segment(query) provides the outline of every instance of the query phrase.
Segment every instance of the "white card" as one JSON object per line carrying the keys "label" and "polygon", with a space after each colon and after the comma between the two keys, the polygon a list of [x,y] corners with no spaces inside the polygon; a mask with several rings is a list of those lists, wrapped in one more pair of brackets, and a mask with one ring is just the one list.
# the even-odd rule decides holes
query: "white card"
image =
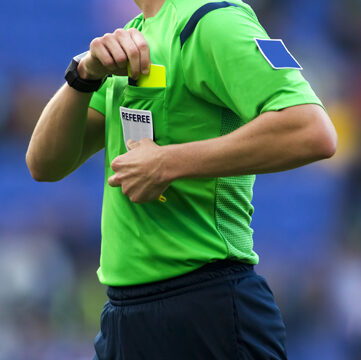
{"label": "white card", "polygon": [[122,123],[124,140],[126,145],[129,139],[136,141],[147,138],[154,140],[153,135],[153,124],[152,113],[151,111],[143,110],[131,109],[123,107],[120,107],[120,114]]}

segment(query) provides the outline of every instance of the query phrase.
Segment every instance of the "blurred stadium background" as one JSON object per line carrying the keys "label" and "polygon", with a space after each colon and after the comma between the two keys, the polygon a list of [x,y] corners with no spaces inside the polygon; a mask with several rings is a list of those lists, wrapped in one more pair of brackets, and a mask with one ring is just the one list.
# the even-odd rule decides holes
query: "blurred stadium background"
{"label": "blurred stadium background", "polygon": [[[72,56],[86,50],[92,38],[122,26],[138,11],[131,0],[86,0],[38,1],[13,0],[0,3],[0,256],[0,360],[39,360],[90,359],[93,353],[92,342],[98,330],[100,313],[105,300],[105,288],[98,284],[96,276],[100,243],[100,219],[103,184],[103,153],[98,154],[69,178],[55,184],[39,184],[32,180],[25,165],[25,154],[30,135],[43,107],[63,81],[63,73]],[[304,67],[304,74],[326,105],[339,133],[340,144],[337,155],[334,159],[286,173],[258,176],[255,188],[255,247],[262,259],[257,271],[267,277],[274,291],[288,328],[290,360],[361,360],[361,87],[361,0],[291,0],[249,0],[272,38],[282,38]]]}

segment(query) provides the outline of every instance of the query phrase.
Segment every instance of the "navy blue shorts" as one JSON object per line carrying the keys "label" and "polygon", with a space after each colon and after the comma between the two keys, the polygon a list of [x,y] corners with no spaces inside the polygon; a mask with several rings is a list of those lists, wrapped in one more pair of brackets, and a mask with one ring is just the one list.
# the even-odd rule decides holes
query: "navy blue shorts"
{"label": "navy blue shorts", "polygon": [[274,301],[273,295],[264,278],[256,274],[251,265],[228,261],[222,261],[209,264],[191,273],[164,281],[139,286],[121,287],[109,287],[107,293],[110,300],[105,304],[101,317],[101,330],[95,340],[96,360],[249,360],[272,360],[287,359],[285,347],[285,327],[279,310]]}

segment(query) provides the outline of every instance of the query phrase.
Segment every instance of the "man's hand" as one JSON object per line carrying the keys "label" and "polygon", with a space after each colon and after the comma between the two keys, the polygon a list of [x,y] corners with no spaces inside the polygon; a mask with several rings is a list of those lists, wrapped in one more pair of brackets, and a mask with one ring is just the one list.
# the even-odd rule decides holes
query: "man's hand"
{"label": "man's hand", "polygon": [[165,191],[171,182],[165,175],[165,168],[164,153],[162,148],[149,139],[143,139],[137,143],[130,139],[127,143],[128,152],[115,158],[112,162],[111,166],[115,174],[108,179],[109,185],[113,187],[121,187],[123,194],[129,197],[132,202],[138,203],[142,203],[155,200]]}
{"label": "man's hand", "polygon": [[115,30],[112,34],[108,33],[102,37],[96,38],[90,43],[90,50],[86,57],[78,64],[78,72],[81,78],[85,79],[94,80],[102,79],[107,75],[111,75],[128,76],[127,65],[129,60],[132,77],[137,80],[139,73],[148,74],[151,62],[150,57],[149,47],[143,35],[136,29],[133,28],[128,30],[120,29]]}

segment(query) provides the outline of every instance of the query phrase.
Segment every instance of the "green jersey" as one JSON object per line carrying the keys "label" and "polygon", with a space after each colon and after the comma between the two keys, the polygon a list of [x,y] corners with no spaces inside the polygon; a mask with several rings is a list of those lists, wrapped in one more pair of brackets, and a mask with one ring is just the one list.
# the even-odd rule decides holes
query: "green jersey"
{"label": "green jersey", "polygon": [[[126,28],[134,27],[141,31],[149,44],[152,63],[166,66],[166,86],[154,88],[137,87],[128,84],[128,78],[115,76],[109,78],[100,90],[94,94],[90,106],[105,115],[106,123],[105,160],[105,179],[102,221],[102,241],[100,267],[98,273],[100,283],[116,286],[134,285],[166,279],[187,273],[200,267],[207,263],[227,258],[253,264],[258,264],[258,256],[253,250],[253,231],[250,225],[253,212],[252,201],[252,191],[255,175],[221,178],[182,179],[174,181],[164,194],[167,199],[166,203],[155,201],[143,204],[135,204],[122,194],[121,188],[111,188],[106,181],[113,173],[110,164],[115,157],[126,152],[120,109],[132,109],[151,112],[155,142],[159,145],[177,144],[219,137],[235,130],[265,112],[307,103],[322,104],[298,70],[292,69],[275,70],[258,48],[255,39],[270,39],[251,8],[239,0],[234,0],[234,5],[208,12],[189,27],[189,21],[194,13],[208,1],[202,0],[167,0],[155,17],[144,20],[143,15],[139,15],[128,24]],[[184,38],[184,29],[188,23],[188,36]]]}

